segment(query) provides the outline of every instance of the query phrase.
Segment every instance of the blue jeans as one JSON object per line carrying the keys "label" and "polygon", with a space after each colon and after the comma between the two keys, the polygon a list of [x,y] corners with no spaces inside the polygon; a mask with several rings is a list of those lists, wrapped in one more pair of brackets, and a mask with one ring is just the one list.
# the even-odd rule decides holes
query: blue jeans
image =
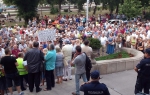
{"label": "blue jeans", "polygon": [[76,94],[79,95],[80,95],[80,77],[82,77],[83,81],[86,82],[87,82],[86,73],[82,73],[84,74],[75,74],[75,78],[76,88]]}

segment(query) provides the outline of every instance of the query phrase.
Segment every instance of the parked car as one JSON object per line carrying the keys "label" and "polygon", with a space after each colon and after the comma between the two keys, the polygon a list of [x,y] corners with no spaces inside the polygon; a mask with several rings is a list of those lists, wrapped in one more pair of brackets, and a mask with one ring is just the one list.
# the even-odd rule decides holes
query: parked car
{"label": "parked car", "polygon": [[12,6],[9,6],[5,9],[16,9],[18,7],[14,5],[10,5]]}
{"label": "parked car", "polygon": [[125,21],[117,19],[116,19],[112,19],[107,22],[111,24],[119,23],[123,23]]}

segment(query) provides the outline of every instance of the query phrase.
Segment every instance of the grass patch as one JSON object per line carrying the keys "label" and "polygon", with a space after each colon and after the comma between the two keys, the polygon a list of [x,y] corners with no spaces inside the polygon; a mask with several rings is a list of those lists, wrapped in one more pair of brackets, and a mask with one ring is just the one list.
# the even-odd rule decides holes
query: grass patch
{"label": "grass patch", "polygon": [[122,58],[127,58],[135,56],[132,54],[130,54],[125,51],[120,51],[122,52],[111,54],[109,55],[96,58],[95,57],[96,61],[103,60],[117,59]]}
{"label": "grass patch", "polygon": [[10,22],[9,21],[5,22],[5,25],[8,26],[15,26],[17,24],[20,26],[24,25],[24,22]]}

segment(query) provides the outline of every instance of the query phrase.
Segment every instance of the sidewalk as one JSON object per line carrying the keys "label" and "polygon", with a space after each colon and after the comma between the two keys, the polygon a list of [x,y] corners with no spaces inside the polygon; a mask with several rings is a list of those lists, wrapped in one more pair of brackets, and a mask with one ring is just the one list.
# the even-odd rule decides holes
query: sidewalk
{"label": "sidewalk", "polygon": [[[100,81],[103,83],[105,83],[109,89],[111,95],[134,95],[134,89],[136,78],[136,72],[132,71],[134,70],[131,70],[127,71],[116,73],[105,75],[100,76],[103,78]],[[50,91],[42,91],[38,93],[35,93],[35,90],[34,93],[30,93],[28,90],[24,92],[25,94],[26,95],[73,95],[71,94],[74,90],[75,92],[75,82],[74,77],[73,75],[73,80],[70,80],[66,82],[63,82],[63,84],[56,84],[55,88],[54,88]],[[17,92],[14,92],[14,95],[18,95]],[[82,93],[81,91],[81,95],[85,95]],[[82,80],[79,82],[82,83]],[[46,87],[41,87],[44,88]]]}

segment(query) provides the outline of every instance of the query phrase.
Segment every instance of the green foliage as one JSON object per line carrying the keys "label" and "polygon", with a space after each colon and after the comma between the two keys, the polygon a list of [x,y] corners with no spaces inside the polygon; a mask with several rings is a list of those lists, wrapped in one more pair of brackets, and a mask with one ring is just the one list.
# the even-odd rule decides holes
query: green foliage
{"label": "green foliage", "polygon": [[97,7],[97,10],[100,11],[101,9],[101,7]]}
{"label": "green foliage", "polygon": [[94,58],[97,60],[95,61],[103,60],[107,60],[121,58],[129,58],[130,57],[130,53],[129,55],[126,51],[121,51],[121,52],[113,54],[107,55],[108,56],[103,56],[98,58]]}
{"label": "green foliage", "polygon": [[65,0],[46,0],[48,4],[51,4],[49,5],[53,6],[58,4],[59,8],[59,12],[61,15],[61,5],[64,1],[65,3]]}
{"label": "green foliage", "polygon": [[150,4],[150,0],[138,0],[140,1],[142,6],[144,7],[148,7]]}
{"label": "green foliage", "polygon": [[64,9],[64,12],[68,12],[68,9]]}
{"label": "green foliage", "polygon": [[120,5],[118,4],[123,4],[123,1],[125,0],[119,0],[115,1],[113,0],[101,0],[101,2],[103,5],[103,9],[109,9],[111,13]]}
{"label": "green foliage", "polygon": [[119,13],[124,14],[129,18],[135,17],[141,14],[142,12],[142,6],[140,1],[136,0],[124,0],[124,2],[121,6],[120,4]]}
{"label": "green foliage", "polygon": [[25,24],[27,24],[29,19],[31,19],[37,15],[37,7],[39,3],[40,0],[24,0],[26,1],[22,0],[3,0],[5,4],[10,5],[16,5],[18,9],[18,16],[22,18],[24,18],[25,22]]}
{"label": "green foliage", "polygon": [[81,12],[79,11],[83,10],[83,4],[87,1],[85,0],[71,0],[71,3],[76,4],[77,4],[78,8],[78,12]]}
{"label": "green foliage", "polygon": [[59,12],[58,8],[55,8],[53,5],[50,10],[52,10],[50,12],[51,14],[55,14]]}
{"label": "green foliage", "polygon": [[92,38],[88,38],[88,39],[90,42],[90,47],[92,47],[92,49],[100,49],[102,47],[101,43],[98,39]]}

